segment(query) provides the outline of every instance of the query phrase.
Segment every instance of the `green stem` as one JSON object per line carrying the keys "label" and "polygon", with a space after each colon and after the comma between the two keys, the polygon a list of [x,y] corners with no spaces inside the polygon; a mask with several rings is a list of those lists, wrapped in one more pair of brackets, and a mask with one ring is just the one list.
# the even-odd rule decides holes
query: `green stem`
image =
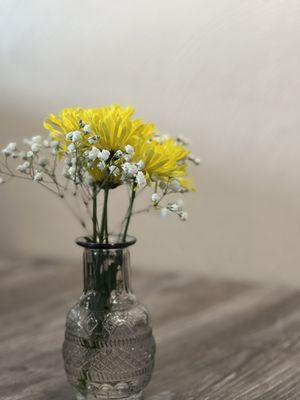
{"label": "green stem", "polygon": [[110,188],[106,187],[104,189],[104,198],[102,214],[101,226],[100,239],[101,244],[104,240],[104,238],[107,243],[108,241],[108,217],[107,213],[108,205],[108,201],[109,189]]}
{"label": "green stem", "polygon": [[104,232],[105,238],[105,242],[108,243],[108,209],[107,211],[108,207],[108,197],[109,189],[105,189],[104,195],[105,195],[106,208],[105,213],[105,234]]}
{"label": "green stem", "polygon": [[97,242],[97,188],[95,184],[93,187],[93,213],[92,217],[93,225],[93,241],[96,242]]}
{"label": "green stem", "polygon": [[124,231],[122,241],[124,242],[126,241],[127,233],[130,221],[132,215],[132,211],[135,198],[136,193],[135,189],[136,185],[133,185],[132,190],[130,201],[126,217],[126,222]]}

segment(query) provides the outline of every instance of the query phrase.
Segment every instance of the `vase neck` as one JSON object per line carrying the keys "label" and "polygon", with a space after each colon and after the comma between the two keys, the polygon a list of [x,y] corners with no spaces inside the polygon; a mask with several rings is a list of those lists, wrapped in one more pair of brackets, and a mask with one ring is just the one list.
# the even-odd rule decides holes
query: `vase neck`
{"label": "vase neck", "polygon": [[105,294],[109,294],[114,291],[131,293],[130,278],[130,254],[128,248],[116,249],[95,249],[85,248],[83,256],[84,278],[84,292],[94,291]]}

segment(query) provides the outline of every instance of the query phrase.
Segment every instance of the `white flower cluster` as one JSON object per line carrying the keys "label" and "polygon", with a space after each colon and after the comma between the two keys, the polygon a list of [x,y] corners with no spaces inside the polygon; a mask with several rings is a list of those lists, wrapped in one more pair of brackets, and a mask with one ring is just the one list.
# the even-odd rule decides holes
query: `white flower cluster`
{"label": "white flower cluster", "polygon": [[42,148],[43,141],[41,136],[33,136],[30,140],[26,139],[25,138],[24,143],[29,145],[31,149],[32,153],[37,154]]}
{"label": "white flower cluster", "polygon": [[49,140],[43,140],[41,136],[37,135],[38,136],[34,136],[30,139],[24,139],[24,144],[29,146],[30,150],[26,152],[23,151],[18,154],[22,158],[31,158],[36,155],[40,153],[40,151],[44,148],[50,148],[51,150],[51,154],[56,154],[57,151],[59,147],[59,143],[55,141]]}
{"label": "white flower cluster", "polygon": [[83,130],[85,134],[89,134],[91,132],[91,128],[90,125],[86,124],[83,124]]}
{"label": "white flower cluster", "polygon": [[97,135],[93,135],[95,136],[92,136],[87,139],[89,143],[89,144],[94,145],[97,141],[99,138]]}
{"label": "white flower cluster", "polygon": [[36,170],[34,176],[34,181],[39,182],[41,182],[43,179],[43,173],[40,171]]}
{"label": "white flower cluster", "polygon": [[169,134],[165,133],[164,134],[158,133],[153,137],[152,141],[153,140],[159,143],[159,144],[163,144],[164,143],[171,138]]}
{"label": "white flower cluster", "polygon": [[73,131],[75,132],[71,132],[66,135],[66,137],[67,139],[72,141],[74,143],[78,142],[82,136],[82,132],[80,131]]}
{"label": "white flower cluster", "polygon": [[100,170],[101,171],[105,171],[108,167],[107,161],[109,160],[110,156],[110,151],[105,149],[99,150],[97,147],[93,146],[91,150],[87,150],[84,154],[87,165],[90,168],[94,166],[94,162],[97,162],[97,166]]}
{"label": "white flower cluster", "polygon": [[16,150],[17,148],[17,146],[15,142],[12,142],[8,144],[2,151],[3,154],[7,157],[12,156]]}
{"label": "white flower cluster", "polygon": [[30,171],[31,163],[29,161],[25,161],[24,163],[17,166],[16,169],[18,171],[26,174],[27,172],[27,175]]}
{"label": "white flower cluster", "polygon": [[[39,153],[40,153],[43,148],[48,149],[50,148],[51,154],[56,154],[57,150],[59,147],[59,143],[49,140],[43,140],[41,136],[37,135],[39,136],[34,136],[30,139],[24,139],[24,145],[29,146],[29,150],[17,151],[17,147],[16,143],[12,142],[7,145],[2,151],[2,152],[7,159],[9,157],[21,159],[20,160],[24,161],[15,167],[16,171],[20,173],[28,175],[28,178],[36,182],[40,182],[44,179],[43,175],[43,171],[47,173],[47,167],[51,161],[45,157],[41,157]],[[8,173],[11,176],[15,176],[11,169],[10,169]],[[1,181],[4,182],[3,178],[1,176]]]}
{"label": "white flower cluster", "polygon": [[159,184],[160,188],[164,191],[166,190],[167,191],[170,193],[184,193],[188,190],[181,186],[179,181],[176,179],[172,179],[171,181],[167,183],[162,181]]}
{"label": "white flower cluster", "polygon": [[[107,149],[100,149],[95,145],[99,138],[97,135],[90,136],[87,140],[93,146],[89,149],[84,151],[83,153],[77,152],[76,144],[83,134],[81,131],[75,131],[66,134],[66,138],[72,142],[67,146],[68,153],[63,170],[63,175],[67,178],[72,180],[76,183],[82,182],[84,180],[90,185],[93,183],[92,178],[87,170],[90,168],[98,168],[100,172],[107,173],[107,177],[119,177],[121,182],[126,183],[134,183],[141,188],[146,185],[146,178],[143,172],[144,163],[142,160],[136,163],[131,161],[135,153],[134,149],[131,145],[127,144],[124,151],[119,150],[115,151],[110,151]],[[90,133],[90,129],[86,128],[85,131]],[[82,125],[84,126],[83,130],[87,125]]]}
{"label": "white flower cluster", "polygon": [[166,218],[169,214],[170,213],[174,213],[179,216],[179,217],[181,221],[185,221],[188,219],[188,215],[187,211],[183,210],[183,208],[184,204],[182,199],[178,199],[176,202],[168,203],[167,206],[160,209],[160,214],[162,218]]}
{"label": "white flower cluster", "polygon": [[143,188],[147,183],[146,178],[142,170],[144,167],[144,162],[141,160],[136,163],[130,162],[134,154],[134,149],[130,144],[125,147],[125,153],[119,152],[117,155],[119,159],[123,159],[125,162],[121,165],[122,173],[121,180],[124,182],[132,181],[136,183],[138,187]]}
{"label": "white flower cluster", "polygon": [[80,159],[74,155],[70,157],[65,159],[65,161],[62,173],[64,177],[71,180],[76,184],[82,183],[84,179],[85,170],[82,167],[82,163]]}
{"label": "white flower cluster", "polygon": [[[110,233],[107,215],[109,191],[125,183],[130,192],[130,199],[125,217],[123,221],[120,236],[125,242],[131,215],[154,210],[163,218],[174,213],[182,221],[187,221],[188,215],[180,198],[175,201],[166,200],[166,195],[172,195],[175,199],[189,190],[189,182],[178,177],[185,169],[188,160],[197,165],[201,161],[182,147],[189,145],[189,140],[181,135],[175,140],[167,134],[155,134],[144,147],[142,142],[132,146],[130,139],[124,143],[125,137],[131,137],[118,126],[121,131],[119,147],[104,145],[109,135],[116,145],[115,136],[109,131],[102,137],[81,119],[68,131],[60,134],[60,142],[53,139],[52,133],[46,141],[39,134],[23,141],[25,145],[22,151],[18,150],[16,142],[9,143],[2,151],[4,162],[0,160],[0,184],[4,183],[12,178],[20,178],[31,181],[46,188],[66,202],[70,210],[93,241],[108,242]],[[151,201],[146,208],[137,211],[134,206],[135,197],[148,184],[155,188],[151,197]],[[98,220],[98,199],[103,194],[101,226]],[[145,156],[138,156],[139,150],[146,151],[148,147],[149,154]],[[17,159],[16,165],[10,166],[11,159]],[[151,163],[157,173],[151,175]],[[86,218],[90,218],[90,224],[86,223]],[[138,136],[137,132],[132,133]]]}
{"label": "white flower cluster", "polygon": [[41,136],[34,136],[30,139],[25,139],[23,143],[30,147],[30,150],[26,151],[22,151],[17,155],[25,162],[17,166],[17,171],[27,174],[32,172],[33,174],[33,180],[39,182],[43,180],[43,175],[41,170],[37,168],[34,173],[33,173],[33,164],[36,160],[37,166],[44,170],[50,162],[49,158],[44,157],[40,157],[39,153],[40,153],[43,148],[51,148],[51,153],[55,155],[58,148],[57,142],[47,140],[43,140]]}
{"label": "white flower cluster", "polygon": [[190,139],[184,136],[178,136],[176,139],[177,143],[183,146],[186,146],[190,144]]}
{"label": "white flower cluster", "polygon": [[[19,173],[26,174],[26,179],[30,179],[45,186],[50,185],[49,189],[63,198],[62,192],[69,186],[67,181],[63,185],[57,182],[56,171],[58,154],[63,156],[64,162],[62,173],[65,178],[75,183],[77,189],[81,187],[87,199],[91,198],[90,187],[98,184],[114,187],[122,183],[131,185],[133,191],[146,187],[148,178],[143,172],[145,165],[143,160],[137,161],[134,147],[128,143],[124,148],[115,151],[99,147],[100,137],[93,133],[90,126],[81,120],[77,130],[66,133],[64,142],[60,143],[51,139],[45,140],[39,135],[23,140],[26,146],[24,151],[18,151],[16,142],[9,143],[2,151],[7,160],[2,164],[6,170],[0,170],[4,178],[0,175],[0,184],[5,182],[6,178],[21,176],[16,174],[8,167],[7,158],[17,158],[23,161],[15,168]],[[188,213],[184,209],[183,199],[167,203],[162,201],[166,195],[189,191],[181,185],[180,180],[174,178],[165,182],[158,176],[152,174],[151,179],[155,186],[155,192],[151,197],[151,205],[147,209],[159,210],[160,216],[164,218],[173,213],[183,221],[188,220]],[[172,138],[167,134],[156,134],[152,140],[162,144]],[[191,153],[177,163],[185,163],[187,159],[196,165],[200,165],[200,159]],[[176,140],[177,145],[184,146],[189,145],[189,139],[179,135]],[[89,201],[85,200],[86,206]],[[67,144],[67,151],[64,150]]]}
{"label": "white flower cluster", "polygon": [[160,210],[160,214],[161,218],[166,218],[170,213],[174,213],[179,216],[180,220],[185,222],[188,218],[188,212],[183,209],[184,205],[183,199],[179,199],[175,202],[171,202],[166,205],[167,206],[161,207],[159,205],[162,199],[164,198],[165,194],[160,195],[156,192],[152,194],[151,199],[153,207]]}
{"label": "white flower cluster", "polygon": [[133,163],[125,162],[122,166],[122,176],[121,178],[123,182],[133,181],[140,187],[144,187],[146,184],[146,178],[143,172],[142,171],[143,166],[143,162],[141,161],[137,163]]}
{"label": "white flower cluster", "polygon": [[[99,150],[95,145],[91,149],[84,152],[84,156],[88,167],[92,167],[96,164],[97,168],[102,172],[107,171],[109,176],[115,177],[120,176],[121,182],[132,182],[136,183],[138,187],[142,187],[146,185],[146,178],[142,170],[144,166],[144,162],[140,161],[136,163],[132,163],[131,160],[134,154],[134,148],[130,145],[125,145],[125,153],[118,149],[116,152],[112,152],[106,149]],[[96,142],[97,137],[93,135],[92,140]]]}
{"label": "white flower cluster", "polygon": [[192,162],[196,165],[200,165],[201,161],[200,158],[195,156],[196,155],[190,154],[188,158],[188,160]]}
{"label": "white flower cluster", "polygon": [[91,126],[87,124],[82,120],[80,120],[79,123],[79,128],[81,128],[83,130],[84,134],[89,134],[91,131]]}

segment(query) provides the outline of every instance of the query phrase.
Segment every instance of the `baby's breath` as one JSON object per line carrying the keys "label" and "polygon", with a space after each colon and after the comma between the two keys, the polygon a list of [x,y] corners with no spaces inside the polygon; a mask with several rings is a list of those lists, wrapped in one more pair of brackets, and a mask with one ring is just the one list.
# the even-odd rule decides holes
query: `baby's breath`
{"label": "baby's breath", "polygon": [[[66,109],[56,116],[51,114],[44,124],[50,136],[36,135],[24,141],[24,148],[19,151],[16,142],[10,142],[1,151],[4,159],[0,163],[0,183],[4,183],[11,178],[19,178],[33,181],[63,199],[84,228],[86,228],[92,241],[108,241],[108,208],[109,191],[126,184],[130,192],[128,208],[120,235],[125,241],[131,216],[152,209],[159,212],[163,219],[172,214],[185,222],[189,216],[181,199],[166,201],[167,196],[194,190],[193,182],[187,176],[188,161],[197,166],[201,161],[187,149],[190,140],[181,135],[174,139],[168,134],[158,133],[153,125],[133,118],[134,110],[130,107],[111,106],[94,109]],[[152,188],[151,200],[148,207],[140,211],[134,211],[134,204],[137,194],[147,187]],[[97,204],[98,198],[103,193],[101,224]],[[69,204],[68,195],[76,200],[76,207]],[[92,227],[91,232],[85,220],[86,217],[90,218]]]}

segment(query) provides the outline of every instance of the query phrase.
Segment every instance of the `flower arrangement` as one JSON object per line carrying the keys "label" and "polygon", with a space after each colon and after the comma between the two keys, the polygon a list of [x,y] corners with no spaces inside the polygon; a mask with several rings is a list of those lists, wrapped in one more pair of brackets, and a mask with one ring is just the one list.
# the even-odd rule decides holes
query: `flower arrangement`
{"label": "flower arrangement", "polygon": [[[187,150],[188,141],[182,137],[174,139],[164,134],[159,134],[153,125],[133,117],[134,111],[132,107],[121,108],[118,104],[94,109],[66,108],[57,115],[51,114],[44,123],[44,127],[49,133],[49,137],[36,136],[24,140],[25,149],[20,151],[15,142],[9,143],[2,151],[3,158],[0,162],[0,182],[4,183],[13,178],[18,178],[33,181],[66,201],[73,213],[87,232],[86,240],[105,244],[109,240],[108,207],[110,191],[126,184],[129,190],[129,204],[119,235],[120,240],[125,241],[133,211],[133,207],[138,193],[146,188],[152,189],[150,205],[143,211],[157,210],[163,218],[169,213],[174,213],[184,222],[189,214],[184,210],[182,200],[171,202],[166,201],[167,196],[174,193],[183,193],[194,190],[193,182],[187,175],[187,165],[189,161],[197,165],[201,162]],[[67,196],[68,192],[79,202],[89,218],[90,223],[86,223],[86,215],[74,209]],[[99,218],[98,205],[100,195],[102,199],[102,211]],[[13,159],[18,165],[12,165]]]}
{"label": "flower arrangement", "polygon": [[[78,301],[67,314],[63,355],[65,368],[69,382],[75,391],[77,399],[99,398],[130,399],[142,399],[144,389],[150,380],[154,364],[155,344],[148,311],[136,298],[131,289],[129,275],[130,261],[128,247],[135,243],[135,238],[127,235],[132,214],[153,210],[164,217],[171,212],[184,222],[188,216],[181,199],[172,202],[168,196],[195,190],[192,179],[188,177],[188,162],[198,165],[200,160],[193,156],[187,148],[189,142],[183,137],[173,138],[164,134],[159,134],[153,125],[133,117],[134,109],[130,107],[123,108],[117,105],[93,109],[69,108],[63,110],[57,115],[51,114],[43,124],[50,137],[35,136],[24,140],[24,150],[20,149],[14,142],[8,144],[2,151],[3,158],[0,162],[0,182],[4,183],[14,178],[29,180],[43,187],[63,200],[86,231],[86,237],[75,240],[83,249],[84,290]],[[108,208],[111,191],[125,185],[128,190],[128,207],[115,241],[108,219]],[[151,191],[149,197],[149,206],[139,211],[133,209],[138,195],[147,188]]]}

